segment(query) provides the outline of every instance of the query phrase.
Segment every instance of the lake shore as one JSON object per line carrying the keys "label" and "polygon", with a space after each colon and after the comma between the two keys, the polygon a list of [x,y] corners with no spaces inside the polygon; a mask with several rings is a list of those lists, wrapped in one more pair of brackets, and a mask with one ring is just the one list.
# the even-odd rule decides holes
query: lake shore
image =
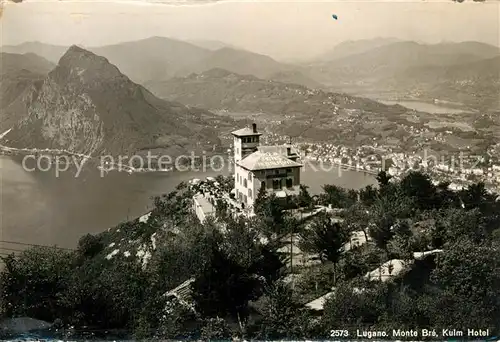
{"label": "lake shore", "polygon": [[[52,171],[25,171],[19,161],[7,156],[0,156],[0,164],[2,176],[2,200],[1,204],[3,240],[14,241],[46,245],[56,245],[67,248],[74,248],[81,237],[87,233],[96,234],[129,219],[138,217],[152,208],[152,198],[173,191],[178,184],[194,178],[204,179],[210,177],[233,174],[226,168],[220,171],[211,170],[162,172],[140,172],[129,174],[125,172],[110,172],[102,176],[97,168],[86,166],[77,178],[73,172],[63,172],[58,176]],[[335,167],[328,171],[320,168],[316,171],[309,167],[301,175],[301,182],[309,187],[310,193],[320,193],[324,184],[334,184],[341,187],[358,189],[376,183],[375,177],[365,173],[339,169]],[[28,204],[30,209],[19,210]]]}

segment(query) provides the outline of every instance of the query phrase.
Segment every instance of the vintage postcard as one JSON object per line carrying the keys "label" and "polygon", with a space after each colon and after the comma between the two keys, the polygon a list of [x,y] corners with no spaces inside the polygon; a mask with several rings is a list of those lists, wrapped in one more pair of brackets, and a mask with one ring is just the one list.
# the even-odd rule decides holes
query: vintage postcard
{"label": "vintage postcard", "polygon": [[84,1],[19,0],[1,2],[0,143],[0,340],[29,340],[219,340],[499,340],[500,327],[500,2],[491,0],[339,1]]}

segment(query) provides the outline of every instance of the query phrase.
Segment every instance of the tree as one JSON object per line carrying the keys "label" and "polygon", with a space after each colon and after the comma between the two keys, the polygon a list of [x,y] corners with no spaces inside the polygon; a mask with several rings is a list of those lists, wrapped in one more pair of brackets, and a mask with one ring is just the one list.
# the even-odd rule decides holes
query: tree
{"label": "tree", "polygon": [[296,339],[301,339],[308,335],[309,318],[303,307],[296,299],[290,288],[284,284],[280,282],[269,288],[268,293],[265,297],[262,313],[263,318],[258,324],[256,328],[257,332],[253,338],[261,340]]}
{"label": "tree", "polygon": [[379,322],[374,325],[374,328],[382,330],[408,330],[413,329],[416,327],[424,327],[428,329],[434,328],[429,318],[427,307],[426,298],[418,296],[409,287],[393,284],[387,284],[387,289],[385,293],[387,306],[382,314],[379,318]]}
{"label": "tree", "polygon": [[405,220],[398,220],[393,227],[394,236],[392,238],[388,243],[388,250],[393,257],[397,259],[409,260],[413,258],[414,246],[412,245],[413,239],[412,240],[413,234],[410,228],[409,223]]}
{"label": "tree", "polygon": [[436,200],[438,208],[444,208],[459,207],[460,201],[458,195],[454,192],[449,189],[450,182],[439,182],[436,188],[437,194],[437,198]]}
{"label": "tree", "polygon": [[191,285],[193,293],[193,298],[196,304],[196,310],[206,317],[223,317],[230,315],[238,320],[243,331],[248,315],[248,301],[257,299],[261,295],[262,283],[259,278],[253,274],[249,274],[244,268],[229,258],[215,246],[210,262],[206,266],[202,273],[197,276],[195,280]]}
{"label": "tree", "polygon": [[370,261],[366,254],[366,248],[367,244],[358,248],[352,249],[344,253],[341,263],[339,263],[342,274],[344,279],[350,280],[363,275],[370,271],[373,264],[380,264],[379,262],[375,263],[371,262]]}
{"label": "tree", "polygon": [[311,196],[308,191],[308,187],[305,185],[300,185],[300,191],[297,199],[299,207],[311,208],[313,205],[313,201]]}
{"label": "tree", "polygon": [[218,341],[225,340],[230,340],[232,333],[225,320],[221,318],[217,317],[215,318],[209,318],[204,321],[204,325],[201,330],[201,339],[207,341],[214,340]]}
{"label": "tree", "polygon": [[226,201],[222,199],[217,199],[216,204],[216,217],[223,221],[227,219],[229,214],[229,207]]}
{"label": "tree", "polygon": [[94,257],[104,249],[104,246],[99,237],[91,234],[86,234],[79,240],[78,247],[78,254],[82,257],[86,259],[90,259]]}
{"label": "tree", "polygon": [[342,188],[335,185],[323,185],[323,192],[320,197],[321,197],[321,201],[323,205],[330,205],[336,208],[343,208],[348,207],[349,200],[346,191]]}
{"label": "tree", "polygon": [[366,240],[368,240],[368,224],[370,220],[370,214],[367,206],[366,206],[361,203],[357,203],[347,209],[344,214],[344,225],[350,232],[359,231],[363,231]]}
{"label": "tree", "polygon": [[276,252],[276,247],[275,249],[272,243],[267,245],[259,245],[259,257],[255,259],[248,269],[248,272],[259,276],[266,286],[270,286],[281,277],[283,276],[284,270],[284,264],[282,258]]}
{"label": "tree", "polygon": [[235,181],[233,175],[225,177],[223,175],[219,175],[215,177],[215,180],[219,183],[220,187],[224,192],[229,193],[235,188]]}
{"label": "tree", "polygon": [[436,189],[431,180],[429,176],[419,172],[410,172],[401,180],[400,184],[400,188],[404,195],[414,199],[416,204],[418,208],[423,209],[428,209],[435,208],[437,203],[436,202],[437,197],[436,194]]}
{"label": "tree", "polygon": [[474,241],[478,242],[482,241],[487,236],[484,224],[483,216],[478,208],[466,211],[467,210],[451,208],[452,209],[446,209],[441,211],[438,223],[440,230],[444,236],[444,241],[455,241],[461,238],[466,237]]}
{"label": "tree", "polygon": [[[386,301],[385,284],[380,284],[372,285],[372,288],[362,287],[352,282],[344,282],[337,285],[334,294],[325,301],[323,317],[321,319],[325,335],[329,336],[329,331],[333,329],[350,330],[354,328],[362,329],[366,329],[375,325],[386,309]],[[364,288],[361,292],[360,288]]]}
{"label": "tree", "polygon": [[395,233],[395,225],[398,219],[405,219],[412,216],[414,210],[413,203],[408,197],[392,195],[382,197],[376,200],[374,204],[370,209],[371,221],[370,219],[369,233],[377,245],[381,248],[387,251],[387,244],[394,235]]}
{"label": "tree", "polygon": [[60,300],[67,309],[62,318],[67,322],[72,324],[96,326],[103,329],[122,328],[130,324],[141,309],[144,303],[144,297],[150,281],[149,275],[142,269],[142,265],[134,260],[130,260],[123,258],[114,258],[110,261],[100,258],[93,258],[72,271],[68,288],[60,296]]}
{"label": "tree", "polygon": [[377,201],[377,203],[373,206],[371,211],[373,216],[371,224],[369,227],[369,233],[370,237],[374,240],[378,247],[387,250],[387,245],[390,239],[393,237],[394,233],[392,230],[393,225],[396,219],[390,211],[386,208],[386,204],[382,201]]}
{"label": "tree", "polygon": [[336,222],[332,222],[331,216],[327,213],[321,211],[313,220],[311,224],[311,228],[301,234],[301,244],[304,250],[307,251],[318,254],[320,259],[322,262],[329,261],[333,263],[334,267],[334,283],[336,282],[335,269],[340,259],[344,245],[349,241],[349,233]]}
{"label": "tree", "polygon": [[377,190],[371,185],[369,185],[364,188],[360,190],[360,196],[361,202],[365,205],[369,206],[373,204],[378,195],[378,194]]}
{"label": "tree", "polygon": [[159,325],[155,332],[154,337],[164,340],[165,339],[171,340],[172,339],[184,339],[193,335],[191,331],[187,330],[187,324],[191,321],[196,321],[196,314],[188,307],[184,304],[180,303],[177,299],[173,298],[167,302],[165,307],[163,307],[161,311],[155,314],[161,314]]}
{"label": "tree", "polygon": [[267,193],[265,186],[261,186],[257,195],[256,199],[254,203],[254,213],[258,215],[264,215],[265,211],[265,208],[267,204],[269,197]]}
{"label": "tree", "polygon": [[377,174],[376,179],[378,183],[380,188],[382,188],[388,185],[389,185],[390,179],[392,178],[384,169]]}
{"label": "tree", "polygon": [[269,196],[265,195],[257,199],[257,207],[258,211],[256,213],[261,220],[263,224],[263,234],[268,237],[272,237],[281,236],[287,233],[286,228],[287,216],[288,216],[279,200],[274,193]]}
{"label": "tree", "polygon": [[5,266],[0,273],[1,303],[3,310],[7,316],[26,316],[37,319],[53,322],[56,318],[60,318],[65,311],[59,297],[67,288],[74,260],[74,253],[56,248],[40,247],[34,247],[24,251],[16,257],[4,258]]}
{"label": "tree", "polygon": [[230,218],[227,222],[224,239],[214,239],[209,252],[205,252],[205,256],[208,260],[196,277],[195,281],[192,285],[194,300],[199,311],[207,317],[224,317],[229,314],[240,322],[242,330],[248,314],[248,301],[257,299],[262,294],[264,286],[271,286],[282,275],[283,263],[274,250],[273,244],[263,245],[260,241],[257,227],[258,219],[250,220],[241,218],[235,219]]}
{"label": "tree", "polygon": [[360,194],[357,190],[351,189],[350,188],[347,192],[347,204],[344,206],[347,208],[353,205],[358,201],[358,196],[359,198]]}
{"label": "tree", "polygon": [[211,255],[214,246],[220,246],[223,239],[218,227],[209,220],[202,225],[197,222],[192,224],[188,222],[178,234],[159,245],[156,251],[152,256],[148,266],[150,279],[150,286],[154,285],[158,287],[158,291],[162,291],[173,288],[203,271],[211,259]]}
{"label": "tree", "polygon": [[487,192],[484,183],[480,182],[481,183],[473,184],[469,185],[467,189],[462,192],[462,198],[466,208],[468,209],[479,208],[483,207],[483,204],[487,195]]}
{"label": "tree", "polygon": [[498,290],[500,286],[500,261],[497,250],[487,246],[481,246],[468,239],[464,238],[454,241],[447,246],[446,251],[437,257],[436,266],[431,278],[434,285],[439,287],[440,291],[435,298],[435,308],[441,308],[434,311],[433,318],[438,326],[452,326],[464,329],[471,326],[478,326],[489,327],[497,331],[500,327],[497,318],[500,314],[500,296]]}
{"label": "tree", "polygon": [[224,252],[227,256],[245,268],[249,268],[261,255],[258,230],[247,220],[241,217],[234,219],[232,218],[228,219],[226,226],[226,231],[221,245]]}

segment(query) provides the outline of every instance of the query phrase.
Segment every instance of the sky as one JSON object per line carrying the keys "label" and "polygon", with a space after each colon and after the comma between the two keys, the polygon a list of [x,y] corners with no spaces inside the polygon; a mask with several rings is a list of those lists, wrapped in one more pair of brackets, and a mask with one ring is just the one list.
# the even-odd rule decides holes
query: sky
{"label": "sky", "polygon": [[[159,36],[188,40],[217,40],[282,60],[294,60],[311,58],[331,49],[341,41],[387,37],[430,43],[445,41],[478,41],[500,46],[500,1],[490,1],[479,3],[468,1],[461,3],[434,0],[420,1],[411,0],[403,2],[394,0],[336,1],[247,1],[198,2],[190,5],[153,4],[138,0],[106,2],[89,0],[76,2],[72,1],[26,0],[20,3],[6,2],[1,19],[1,43],[7,45],[35,41],[58,45],[98,46]],[[338,15],[338,20],[332,19],[332,14]],[[173,0],[183,4],[181,0]]]}

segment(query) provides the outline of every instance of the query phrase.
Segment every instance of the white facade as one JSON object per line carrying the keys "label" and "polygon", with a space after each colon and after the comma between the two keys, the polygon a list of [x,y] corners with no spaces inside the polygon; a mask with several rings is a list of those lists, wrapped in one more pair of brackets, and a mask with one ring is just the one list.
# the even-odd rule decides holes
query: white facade
{"label": "white facade", "polygon": [[292,153],[290,146],[283,149],[279,146],[259,146],[260,135],[257,131],[255,123],[251,129],[249,128],[240,129],[232,133],[234,136],[234,155],[235,167],[234,171],[235,187],[235,194],[236,200],[246,208],[252,208],[259,191],[263,185],[268,192],[274,192],[281,197],[294,193],[298,193],[300,184],[300,168],[302,165],[296,162],[297,155]]}
{"label": "white facade", "polygon": [[252,207],[261,187],[264,186],[269,193],[280,193],[284,191],[295,194],[299,192],[300,188],[300,168],[298,167],[269,169],[253,171],[248,170],[240,166],[236,165],[235,168],[235,179],[236,199],[247,207]]}
{"label": "white facade", "polygon": [[242,203],[246,204],[246,206],[252,206],[256,196],[255,190],[252,183],[253,177],[253,173],[237,165],[235,167],[235,185],[236,193],[235,195],[237,200]]}

